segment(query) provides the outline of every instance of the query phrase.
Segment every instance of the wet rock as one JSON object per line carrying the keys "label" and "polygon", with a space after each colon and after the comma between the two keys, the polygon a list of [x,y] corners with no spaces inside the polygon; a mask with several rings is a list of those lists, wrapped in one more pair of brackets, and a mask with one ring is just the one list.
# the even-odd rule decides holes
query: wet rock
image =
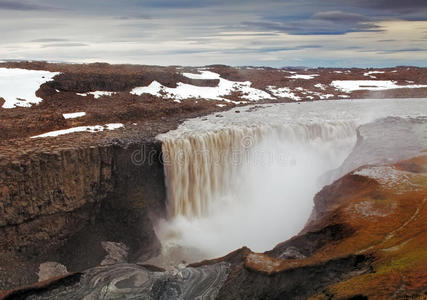
{"label": "wet rock", "polygon": [[302,254],[300,252],[297,248],[293,247],[288,247],[290,248],[286,248],[278,257],[280,259],[297,259],[304,258],[306,257]]}
{"label": "wet rock", "polygon": [[45,262],[40,265],[38,274],[39,281],[43,281],[63,275],[67,274],[68,273],[67,268],[63,265],[56,262]]}
{"label": "wet rock", "polygon": [[144,299],[215,299],[224,283],[230,271],[229,264],[225,263],[220,263],[198,268],[185,268],[175,272],[154,272],[144,267],[130,264],[119,264],[94,268],[81,275],[78,281],[70,285],[50,283],[42,290],[38,291],[30,288],[25,291],[26,295],[26,299]]}

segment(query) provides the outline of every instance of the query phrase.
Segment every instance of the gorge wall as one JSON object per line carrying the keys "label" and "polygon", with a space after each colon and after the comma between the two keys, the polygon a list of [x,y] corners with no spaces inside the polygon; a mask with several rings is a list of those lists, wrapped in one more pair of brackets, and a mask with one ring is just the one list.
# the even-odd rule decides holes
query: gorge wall
{"label": "gorge wall", "polygon": [[81,270],[98,264],[104,257],[106,253],[101,245],[101,241],[111,241],[124,243],[130,250],[130,259],[143,255],[151,255],[159,250],[150,220],[151,215],[162,216],[164,212],[165,193],[163,167],[160,160],[161,144],[153,139],[134,141],[115,140],[102,145],[61,149],[53,152],[30,153],[13,161],[3,158],[0,164],[0,226],[0,259],[2,267],[0,271],[0,289],[26,284],[37,281],[36,275],[39,263],[46,261],[55,261],[65,265],[69,271]]}

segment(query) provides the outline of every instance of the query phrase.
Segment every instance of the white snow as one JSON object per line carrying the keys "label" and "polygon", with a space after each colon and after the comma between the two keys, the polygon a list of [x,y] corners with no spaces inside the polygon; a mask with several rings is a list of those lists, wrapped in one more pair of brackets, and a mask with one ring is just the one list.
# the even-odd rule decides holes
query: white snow
{"label": "white snow", "polygon": [[[267,89],[269,91],[275,96],[281,98],[289,98],[293,100],[298,101],[302,100],[301,96],[297,96],[289,87],[278,88],[274,86],[268,86]],[[315,95],[316,96],[320,99],[322,100],[332,98],[336,96],[333,94],[324,94],[320,92],[316,92],[305,89],[302,87],[296,87],[294,90],[299,92],[304,95],[305,99],[313,100]],[[315,86],[319,88],[319,85],[326,88],[327,87],[321,84],[316,84]]]}
{"label": "white snow", "polygon": [[301,99],[302,98],[298,96],[293,93],[290,88],[286,87],[280,88],[278,88],[274,86],[268,86],[267,89],[275,96],[281,98],[289,98],[296,101],[300,101]]}
{"label": "white snow", "polygon": [[370,71],[363,74],[363,75],[374,79],[378,77],[371,75],[374,74],[382,74],[386,72],[383,71]]}
{"label": "white snow", "polygon": [[287,78],[296,79],[302,79],[309,80],[314,78],[315,77],[320,75],[317,74],[313,74],[305,75],[299,74],[295,74]]}
{"label": "white snow", "polygon": [[95,99],[97,99],[103,96],[111,96],[116,93],[115,92],[103,91],[97,91],[93,92],[88,93],[92,95],[93,95]]}
{"label": "white snow", "polygon": [[184,76],[191,79],[211,80],[220,78],[220,75],[216,73],[208,71],[204,71],[200,73],[202,74],[184,73],[183,72],[183,76]]}
{"label": "white snow", "polygon": [[240,69],[253,70],[265,70],[265,68],[261,67],[253,67],[248,66],[244,67],[240,67]]}
{"label": "white snow", "polygon": [[139,87],[135,88],[130,92],[131,94],[140,95],[145,94],[143,93],[149,94],[160,97],[162,96],[160,92],[164,87],[159,82],[155,81],[153,81],[149,86],[145,87]]}
{"label": "white snow", "polygon": [[319,98],[323,100],[323,99],[327,99],[335,97],[335,95],[333,94],[324,94],[316,93],[319,97]]}
{"label": "white snow", "polygon": [[319,83],[317,84],[316,84],[313,86],[322,90],[324,90],[328,87],[324,84]]}
{"label": "white snow", "polygon": [[411,177],[414,177],[410,173],[406,173],[389,166],[367,166],[355,171],[353,174],[368,177],[376,180],[381,184],[386,186],[389,188],[393,188],[397,186],[401,186],[401,189],[407,187],[412,187],[413,190],[416,186],[411,181]]}
{"label": "white snow", "polygon": [[63,114],[63,117],[66,119],[70,119],[79,118],[87,115],[86,114],[85,112],[77,112],[75,113],[67,113]]}
{"label": "white snow", "polygon": [[94,91],[96,92],[80,93],[76,93],[77,95],[85,97],[89,95],[93,95],[95,99],[98,99],[103,96],[111,96],[115,94],[116,94],[116,92],[106,91]]}
{"label": "white snow", "polygon": [[59,130],[50,132],[35,136],[31,137],[32,138],[37,138],[54,137],[67,134],[79,132],[92,132],[90,133],[99,132],[105,130],[113,130],[124,127],[124,125],[120,123],[110,123],[112,124],[89,126],[83,126],[75,127],[67,129]]}
{"label": "white snow", "polygon": [[256,101],[264,99],[276,99],[264,91],[256,89],[251,87],[252,83],[248,81],[242,82],[236,82],[221,78],[219,74],[208,71],[202,71],[201,74],[184,73],[183,75],[189,78],[196,79],[219,79],[219,84],[215,87],[204,87],[187,84],[179,82],[176,88],[172,88],[164,86],[155,80],[148,87],[138,87],[133,89],[130,93],[136,95],[141,95],[145,93],[159,97],[163,97],[178,100],[196,98],[231,101],[223,97],[235,92],[239,92],[242,94],[242,98],[252,101]]}
{"label": "white snow", "polygon": [[0,68],[0,98],[4,98],[5,102],[2,107],[4,108],[25,107],[31,107],[31,105],[40,103],[43,99],[39,98],[35,94],[42,84],[52,80],[55,75],[61,74],[56,72],[42,71],[35,70],[17,69]]}
{"label": "white snow", "polygon": [[331,85],[337,89],[346,92],[350,92],[360,90],[371,90],[375,91],[384,90],[394,89],[411,88],[427,88],[427,85],[397,85],[395,81],[368,80],[339,80],[331,82]]}

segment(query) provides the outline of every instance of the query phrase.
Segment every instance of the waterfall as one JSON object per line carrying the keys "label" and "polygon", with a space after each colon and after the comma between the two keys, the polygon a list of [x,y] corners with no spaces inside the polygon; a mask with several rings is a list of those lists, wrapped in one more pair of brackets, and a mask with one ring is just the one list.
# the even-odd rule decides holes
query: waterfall
{"label": "waterfall", "polygon": [[233,159],[243,159],[252,143],[261,135],[258,128],[236,128],[177,139],[164,139],[163,144],[163,153],[165,158],[165,171],[168,201],[169,215],[173,217],[180,215],[188,217],[200,217],[208,214],[210,205],[215,197],[223,194],[232,189],[233,178],[237,173],[239,162]]}
{"label": "waterfall", "polygon": [[284,142],[290,144],[304,144],[316,142],[326,142],[345,139],[355,135],[355,123],[342,121],[319,124],[297,124],[278,126],[265,125],[249,127],[236,127],[194,135],[179,137],[162,137],[169,215],[170,217],[183,216],[190,218],[207,216],[210,212],[213,202],[231,193],[237,193],[236,189],[241,182],[242,172],[248,172],[251,164],[262,162],[255,160],[264,159],[276,160],[280,157],[259,157],[267,154],[271,155],[275,152],[268,149],[260,150],[259,146],[264,142],[270,140],[273,148]]}

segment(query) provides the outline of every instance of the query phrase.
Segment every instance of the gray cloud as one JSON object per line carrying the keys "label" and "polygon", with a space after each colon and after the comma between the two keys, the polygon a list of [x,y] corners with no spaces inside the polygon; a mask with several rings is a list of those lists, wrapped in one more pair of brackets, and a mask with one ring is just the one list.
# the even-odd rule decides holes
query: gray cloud
{"label": "gray cloud", "polygon": [[401,53],[404,52],[425,52],[426,50],[422,48],[400,48],[402,49],[398,49],[384,50],[380,51],[380,53],[385,54]]}
{"label": "gray cloud", "polygon": [[[425,65],[426,33],[427,23],[408,22],[414,20],[427,20],[427,0],[322,0],[296,0],[292,1],[276,0],[119,0],[0,0],[0,27],[4,29],[0,43],[0,58],[15,58],[81,61],[98,61],[173,64],[197,64],[220,63],[253,65],[267,63],[276,65],[310,65],[369,64],[414,62]],[[380,51],[387,51],[395,55],[381,55]],[[395,23],[384,23],[391,20]]]}
{"label": "gray cloud", "polygon": [[82,43],[55,43],[51,44],[47,44],[42,46],[42,48],[50,48],[73,47],[82,47],[89,46],[88,44]]}
{"label": "gray cloud", "polygon": [[355,23],[366,22],[371,20],[371,18],[358,14],[339,11],[321,11],[323,12],[318,12],[313,15],[311,19],[328,21],[336,23]]}
{"label": "gray cloud", "polygon": [[427,2],[424,0],[404,0],[406,1],[398,0],[378,0],[374,1],[366,0],[363,0],[359,1],[362,5],[379,8],[380,9],[386,9],[390,10],[391,9],[406,10],[411,9],[409,10],[422,9],[426,9],[427,7]]}
{"label": "gray cloud", "polygon": [[153,18],[149,15],[147,14],[137,14],[139,15],[122,16],[117,17],[117,19],[122,20],[148,20]]}
{"label": "gray cloud", "polygon": [[6,0],[0,0],[0,10],[7,10],[28,11],[38,11],[36,10],[43,11],[57,9],[53,6],[50,6],[38,4],[37,3],[25,2],[17,0],[12,1]]}
{"label": "gray cloud", "polygon": [[351,32],[366,32],[381,31],[380,27],[374,23],[362,23],[346,22],[338,24],[340,22],[313,19],[307,19],[307,20],[284,22],[271,22],[267,21],[255,22],[245,22],[242,24],[259,30],[270,30],[287,33],[295,35],[342,35]]}
{"label": "gray cloud", "polygon": [[68,39],[58,38],[43,38],[39,39],[35,39],[30,41],[32,43],[43,43],[60,42],[64,42],[68,41]]}
{"label": "gray cloud", "polygon": [[239,54],[250,53],[272,53],[279,52],[294,51],[308,49],[317,49],[322,48],[322,45],[298,45],[300,46],[288,47],[273,47],[251,48],[239,48],[227,50],[222,51],[228,54],[236,54],[241,53]]}

